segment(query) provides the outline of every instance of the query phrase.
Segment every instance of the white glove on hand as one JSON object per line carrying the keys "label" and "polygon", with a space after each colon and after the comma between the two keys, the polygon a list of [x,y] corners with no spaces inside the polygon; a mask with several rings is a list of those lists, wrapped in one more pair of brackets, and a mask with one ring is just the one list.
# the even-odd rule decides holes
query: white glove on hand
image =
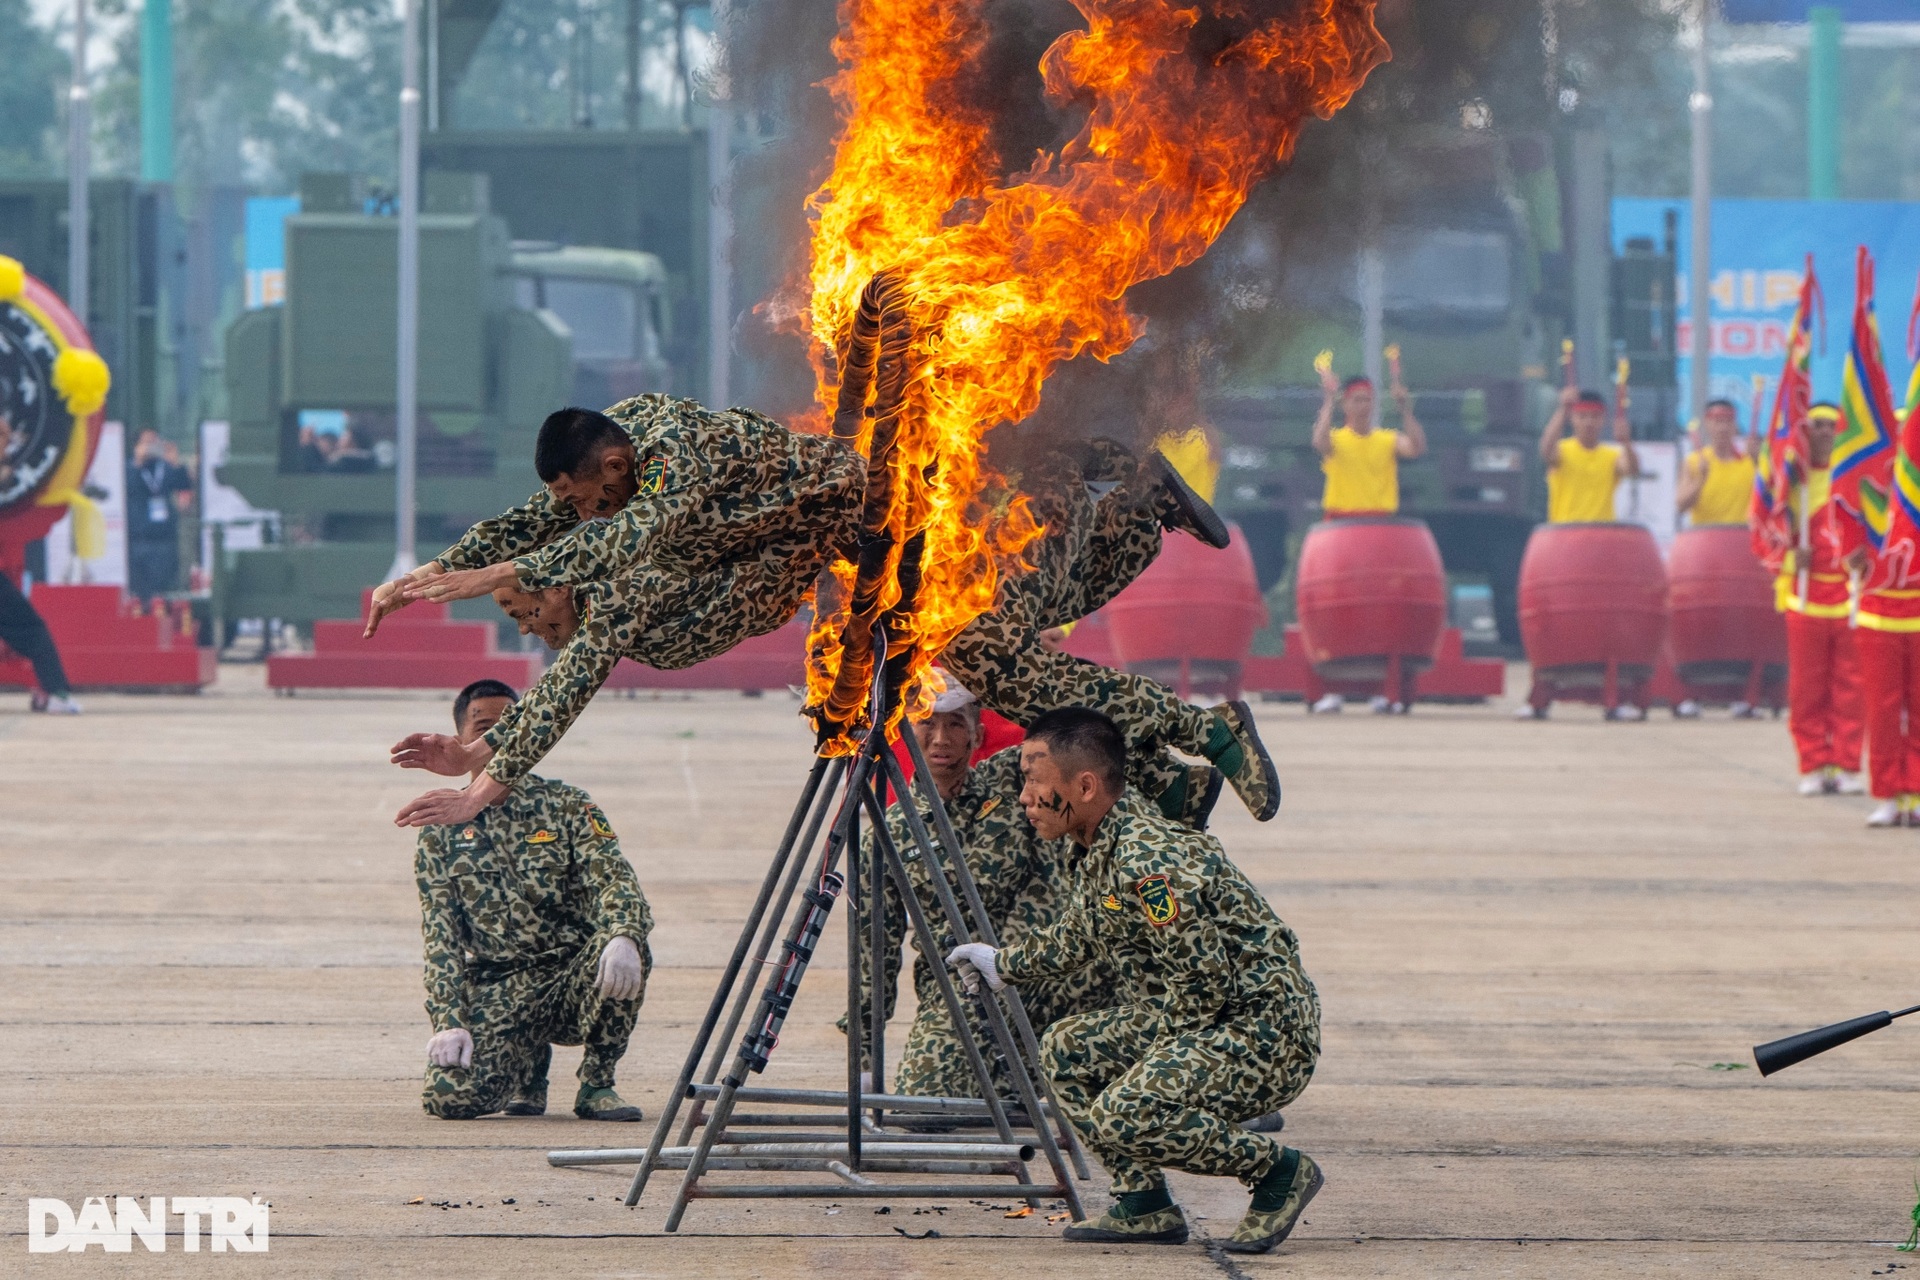
{"label": "white glove on hand", "polygon": [[958,972],[961,982],[969,994],[977,994],[980,982],[983,978],[990,989],[1000,991],[1006,984],[998,974],[996,949],[984,943],[970,942],[956,947],[948,955],[946,963]]}
{"label": "white glove on hand", "polygon": [[643,989],[645,977],[637,945],[631,938],[620,934],[609,941],[601,956],[598,969],[598,986],[603,997],[608,1000],[623,1001],[634,999]]}
{"label": "white glove on hand", "polygon": [[429,1040],[427,1050],[429,1060],[432,1065],[443,1068],[467,1068],[471,1066],[473,1043],[470,1033],[465,1028],[452,1028],[435,1033]]}

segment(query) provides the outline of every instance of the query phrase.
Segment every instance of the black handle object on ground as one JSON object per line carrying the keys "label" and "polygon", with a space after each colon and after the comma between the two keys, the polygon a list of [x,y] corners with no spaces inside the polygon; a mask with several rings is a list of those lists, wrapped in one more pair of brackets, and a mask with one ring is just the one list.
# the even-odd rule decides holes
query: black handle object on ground
{"label": "black handle object on ground", "polygon": [[1755,1047],[1753,1051],[1756,1064],[1762,1076],[1767,1076],[1850,1041],[1890,1025],[1893,1020],[1920,1011],[1920,1005],[1894,1012],[1883,1011],[1787,1037]]}

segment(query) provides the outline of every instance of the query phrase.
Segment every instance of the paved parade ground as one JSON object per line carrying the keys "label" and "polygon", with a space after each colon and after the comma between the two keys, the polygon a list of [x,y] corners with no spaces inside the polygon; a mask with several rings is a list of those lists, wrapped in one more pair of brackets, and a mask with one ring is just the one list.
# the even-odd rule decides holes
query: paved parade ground
{"label": "paved parade ground", "polygon": [[[1754,1041],[1920,999],[1913,903],[1920,884],[1920,831],[1866,831],[1862,799],[1798,799],[1781,722],[1602,724],[1593,709],[1559,708],[1551,723],[1513,723],[1507,705],[1309,718],[1296,704],[1257,707],[1287,790],[1280,817],[1261,827],[1224,796],[1214,830],[1301,936],[1305,965],[1325,1001],[1325,1050],[1315,1081],[1288,1114],[1287,1139],[1320,1160],[1329,1181],[1293,1239],[1274,1255],[1228,1261],[1197,1238],[1182,1248],[1065,1245],[1041,1215],[1009,1220],[988,1182],[975,1202],[695,1203],[678,1237],[659,1235],[672,1178],[658,1179],[636,1211],[621,1207],[627,1171],[549,1169],[551,1147],[642,1145],[807,770],[808,736],[789,696],[599,701],[542,770],[587,788],[607,811],[654,907],[656,971],[619,1083],[650,1123],[593,1126],[570,1117],[575,1050],[557,1050],[548,1118],[435,1122],[418,1105],[426,1036],[410,837],[387,819],[430,779],[388,767],[385,747],[408,731],[448,728],[449,699],[423,695],[268,697],[256,668],[230,667],[201,698],[88,696],[82,719],[32,717],[14,696],[0,713],[6,816],[0,852],[0,1275],[72,1273],[475,1276],[1153,1276],[1861,1276],[1902,1273],[1920,1149],[1920,1025],[1892,1028],[1764,1082],[1750,1066]],[[261,1194],[272,1203],[271,1255],[27,1255],[26,1198]],[[845,1079],[842,1043],[831,1024],[846,986],[837,919],[766,1082],[828,1086]],[[1226,1237],[1247,1202],[1238,1184],[1175,1175],[1174,1188],[1206,1236]]]}

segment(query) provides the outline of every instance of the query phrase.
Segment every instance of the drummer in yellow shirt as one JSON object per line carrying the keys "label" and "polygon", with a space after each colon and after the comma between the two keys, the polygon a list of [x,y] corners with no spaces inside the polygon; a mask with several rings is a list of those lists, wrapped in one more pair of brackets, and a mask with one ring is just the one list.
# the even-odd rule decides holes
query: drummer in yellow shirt
{"label": "drummer in yellow shirt", "polygon": [[[1640,475],[1638,457],[1633,448],[1624,387],[1613,421],[1613,443],[1602,444],[1600,438],[1607,414],[1607,401],[1599,393],[1563,388],[1556,408],[1540,438],[1540,453],[1548,473],[1548,523],[1613,522],[1615,518],[1615,493],[1620,479]],[[1570,420],[1573,436],[1565,435]]]}
{"label": "drummer in yellow shirt", "polygon": [[[1313,428],[1312,443],[1321,457],[1324,475],[1323,516],[1328,519],[1367,515],[1390,515],[1399,511],[1398,462],[1423,456],[1427,439],[1412,410],[1411,397],[1398,376],[1398,360],[1391,362],[1395,374],[1391,391],[1402,422],[1398,430],[1373,425],[1375,390],[1369,378],[1356,375],[1337,385],[1329,365],[1320,367],[1323,401]],[[1340,427],[1332,426],[1336,398],[1344,420]]]}
{"label": "drummer in yellow shirt", "polygon": [[[1317,362],[1324,398],[1313,428],[1312,442],[1321,457],[1324,476],[1323,519],[1394,515],[1399,509],[1398,462],[1420,457],[1426,450],[1425,432],[1413,413],[1410,395],[1401,379],[1397,348],[1388,349],[1392,393],[1402,423],[1398,430],[1373,426],[1375,394],[1371,381],[1363,376],[1350,377],[1343,385],[1336,382],[1328,355]],[[1316,714],[1340,712],[1344,705],[1343,694],[1329,691],[1309,708]],[[1375,713],[1404,712],[1406,707],[1381,694],[1370,699]],[[1340,427],[1332,426],[1336,397],[1344,420]]]}
{"label": "drummer in yellow shirt", "polygon": [[1678,513],[1689,516],[1692,527],[1723,524],[1744,525],[1747,521],[1755,477],[1755,463],[1740,446],[1736,408],[1730,400],[1716,399],[1706,405],[1702,415],[1707,444],[1689,456],[1679,479],[1676,497]]}

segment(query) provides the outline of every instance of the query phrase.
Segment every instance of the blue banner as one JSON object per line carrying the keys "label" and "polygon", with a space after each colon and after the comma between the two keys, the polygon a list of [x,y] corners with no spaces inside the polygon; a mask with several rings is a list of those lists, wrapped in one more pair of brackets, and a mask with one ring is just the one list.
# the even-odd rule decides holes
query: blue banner
{"label": "blue banner", "polygon": [[1723,0],[1723,17],[1730,23],[1803,23],[1807,21],[1809,8],[1817,6],[1839,8],[1846,22],[1914,22],[1918,17],[1914,0]]}
{"label": "blue banner", "polygon": [[[1920,274],[1920,202],[1767,200],[1714,200],[1713,205],[1711,280],[1712,392],[1740,406],[1743,426],[1754,398],[1754,375],[1765,377],[1767,405],[1777,387],[1806,255],[1811,250],[1827,308],[1824,335],[1816,322],[1812,366],[1814,399],[1838,401],[1853,316],[1856,247],[1866,245],[1876,261],[1876,311],[1896,403],[1902,403],[1911,364],[1907,350],[1908,323]],[[1688,201],[1621,197],[1612,202],[1613,232],[1616,251],[1630,238],[1643,237],[1662,243],[1666,211],[1678,213],[1677,343],[1680,387],[1689,385],[1691,310],[1688,294],[1690,223]]]}

